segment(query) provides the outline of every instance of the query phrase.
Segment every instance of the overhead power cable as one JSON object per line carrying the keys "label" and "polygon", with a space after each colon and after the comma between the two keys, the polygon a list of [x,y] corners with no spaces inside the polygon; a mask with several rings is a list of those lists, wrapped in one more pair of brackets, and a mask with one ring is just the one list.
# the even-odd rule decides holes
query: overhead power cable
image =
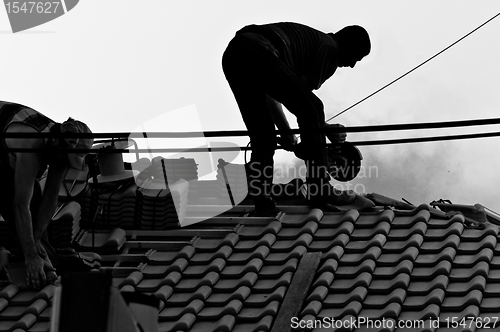
{"label": "overhead power cable", "polygon": [[500,16],[500,12],[491,18],[486,21],[482,24],[465,35],[439,52],[429,58],[415,67],[405,73],[372,93],[335,115],[327,120],[325,121],[327,122],[346,112],[376,94],[383,90],[424,65],[452,47],[484,26],[499,16]]}
{"label": "overhead power cable", "polygon": [[[64,137],[93,138],[107,138],[124,139],[129,138],[133,139],[168,138],[198,138],[248,136],[248,130],[231,130],[229,131],[184,132],[134,132],[77,134],[73,133],[64,134],[42,133],[4,133],[0,134],[0,138],[30,138],[41,137],[45,138]],[[289,134],[320,133],[353,132],[361,133],[362,132],[376,132],[389,131],[412,130],[463,127],[500,124],[500,118],[491,118],[489,119],[463,120],[454,121],[436,122],[382,125],[360,126],[329,128],[322,128],[310,130],[302,129],[293,129],[284,131],[276,130],[275,134]]]}
{"label": "overhead power cable", "polygon": [[[55,151],[65,152],[101,154],[114,153],[180,153],[203,152],[245,151],[252,150],[252,146],[245,146],[221,147],[213,147],[205,146],[193,148],[153,148],[141,149],[137,148],[131,149],[66,149],[68,148],[55,149]],[[445,136],[437,136],[409,138],[382,140],[358,141],[350,141],[350,143],[356,146],[383,145],[429,142],[483,138],[496,137],[500,136],[500,132],[490,132],[486,133],[480,133]],[[12,152],[37,152],[41,149],[11,148],[5,148],[1,147],[0,151],[5,150]],[[276,149],[284,149],[277,145]],[[325,146],[330,146],[333,144],[325,144]]]}

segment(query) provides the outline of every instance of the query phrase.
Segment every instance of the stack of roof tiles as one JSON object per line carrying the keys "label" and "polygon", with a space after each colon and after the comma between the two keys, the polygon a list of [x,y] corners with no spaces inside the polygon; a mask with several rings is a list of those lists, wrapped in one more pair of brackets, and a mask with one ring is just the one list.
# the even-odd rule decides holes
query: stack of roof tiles
{"label": "stack of roof tiles", "polygon": [[157,157],[153,159],[153,163],[162,167],[158,167],[156,173],[155,177],[158,179],[165,179],[165,175],[168,179],[168,184],[172,184],[178,182],[181,178],[189,183],[189,189],[190,195],[194,195],[197,193],[198,173],[198,166],[193,158],[165,158]]}
{"label": "stack of roof tiles", "polygon": [[[153,234],[155,241],[145,241],[140,246],[129,238],[117,248],[131,262],[124,268],[117,267],[113,283],[120,291],[153,294],[161,300],[158,331],[269,331],[276,327],[277,321],[289,312],[290,306],[287,296],[297,292],[295,280],[303,274],[301,267],[309,253],[319,253],[320,259],[310,284],[304,285],[302,303],[295,301],[297,319],[306,322],[324,318],[342,320],[365,318],[395,323],[417,320],[428,321],[424,328],[399,328],[395,325],[370,329],[366,325],[344,330],[320,325],[293,329],[304,331],[456,331],[493,331],[499,328],[500,306],[500,256],[499,227],[488,222],[471,228],[462,214],[450,215],[424,204],[410,211],[374,208],[362,213],[353,209],[336,213],[328,213],[303,206],[280,206],[284,212],[277,218],[254,218],[236,214],[236,210],[184,229]],[[51,292],[47,291],[18,290],[14,285],[0,288],[0,331],[46,331]],[[460,321],[464,324],[452,329],[452,321]]]}
{"label": "stack of roof tiles", "polygon": [[149,182],[138,188],[137,193],[137,218],[140,229],[148,229],[152,230],[178,228],[186,216],[187,203],[190,186],[187,181],[180,179],[179,181],[166,187],[164,182],[155,180]]}
{"label": "stack of roof tiles", "polygon": [[82,213],[85,227],[109,228],[120,227],[124,229],[133,229],[135,226],[136,198],[137,184],[131,179],[115,183],[107,183],[99,184],[97,188],[87,188],[85,192],[78,201],[82,203]]}
{"label": "stack of roof tiles", "polygon": [[237,203],[242,201],[246,197],[248,190],[246,167],[242,164],[237,164],[227,163],[223,160],[219,158],[216,177],[217,183],[217,189],[218,197],[228,202],[233,201]]}
{"label": "stack of roof tiles", "polygon": [[71,247],[74,239],[80,231],[81,209],[80,205],[77,202],[73,201],[63,205],[53,218],[49,225],[48,229],[47,229],[49,240],[52,246],[56,248],[66,248]]}

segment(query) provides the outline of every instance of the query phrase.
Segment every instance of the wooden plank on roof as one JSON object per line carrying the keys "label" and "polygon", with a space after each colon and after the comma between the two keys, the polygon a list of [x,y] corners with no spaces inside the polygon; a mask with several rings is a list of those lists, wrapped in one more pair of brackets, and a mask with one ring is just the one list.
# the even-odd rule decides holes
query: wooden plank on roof
{"label": "wooden plank on roof", "polygon": [[273,325],[271,332],[290,332],[292,329],[291,321],[293,317],[296,317],[301,309],[310,287],[321,259],[321,252],[313,252],[311,253],[305,253],[302,257],[288,289]]}

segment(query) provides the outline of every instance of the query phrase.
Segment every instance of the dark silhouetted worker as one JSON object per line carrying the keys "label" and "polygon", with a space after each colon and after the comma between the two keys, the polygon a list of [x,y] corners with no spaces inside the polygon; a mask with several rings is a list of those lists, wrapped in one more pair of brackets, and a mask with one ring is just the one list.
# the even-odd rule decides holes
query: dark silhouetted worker
{"label": "dark silhouetted worker", "polygon": [[[318,128],[343,126],[325,123],[324,107],[322,101],[311,91],[319,89],[324,82],[333,75],[338,67],[354,67],[356,63],[369,54],[371,47],[369,36],[365,29],[359,26],[348,26],[335,33],[325,33],[298,23],[284,22],[263,25],[249,25],[238,31],[224,52],[222,63],[224,73],[237,102],[251,140],[252,152],[249,168],[249,194],[253,197],[257,216],[274,215],[279,212],[270,192],[273,178],[273,159],[277,141],[275,126],[280,130],[290,129],[281,105],[296,116],[299,128],[308,131],[301,134],[301,143],[296,145],[297,141],[294,135],[281,135],[280,143],[285,149],[294,151],[298,157],[305,160],[307,169],[308,199],[311,206],[323,208],[327,210],[334,205],[347,204],[355,199],[355,193],[337,190],[330,184],[327,172],[327,159],[325,134],[317,133]],[[327,134],[328,139],[333,143],[343,143],[346,138],[346,133]]]}
{"label": "dark silhouetted worker", "polygon": [[[57,151],[58,148],[69,149],[88,149],[92,147],[93,138],[44,138],[40,137],[26,138],[7,138],[3,135],[1,141],[2,150],[0,156],[0,213],[7,223],[15,226],[21,249],[24,256],[27,275],[27,284],[37,288],[43,286],[46,281],[46,274],[44,270],[54,270],[53,264],[56,265],[57,257],[54,250],[47,241],[46,230],[57,207],[59,190],[68,167],[83,169],[85,154],[76,151],[72,153]],[[83,123],[70,118],[62,123],[57,123],[40,113],[30,108],[18,104],[0,101],[0,133],[53,133],[57,134],[70,132],[75,133],[91,133],[90,129]],[[47,170],[47,175],[43,194],[38,179]],[[37,149],[39,152],[11,152],[7,149]]]}

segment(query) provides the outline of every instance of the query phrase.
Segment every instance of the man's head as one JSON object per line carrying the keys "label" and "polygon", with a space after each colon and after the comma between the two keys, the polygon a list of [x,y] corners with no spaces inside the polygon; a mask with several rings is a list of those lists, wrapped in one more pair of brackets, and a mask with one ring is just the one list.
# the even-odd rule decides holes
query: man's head
{"label": "man's head", "polygon": [[[61,124],[60,130],[62,134],[67,133],[83,134],[87,134],[92,133],[88,126],[84,123],[73,119],[69,117],[66,121]],[[64,138],[65,144],[68,149],[91,149],[93,144],[93,138],[86,138],[71,137],[67,138]],[[73,153],[68,153],[68,158],[69,166],[76,169],[82,170],[84,166],[84,159],[87,153],[81,152],[77,152]]]}
{"label": "man's head", "polygon": [[371,44],[369,36],[366,30],[362,27],[355,25],[345,27],[334,34],[335,37],[339,45],[339,67],[349,67],[353,68],[357,62],[370,53],[371,48]]}

